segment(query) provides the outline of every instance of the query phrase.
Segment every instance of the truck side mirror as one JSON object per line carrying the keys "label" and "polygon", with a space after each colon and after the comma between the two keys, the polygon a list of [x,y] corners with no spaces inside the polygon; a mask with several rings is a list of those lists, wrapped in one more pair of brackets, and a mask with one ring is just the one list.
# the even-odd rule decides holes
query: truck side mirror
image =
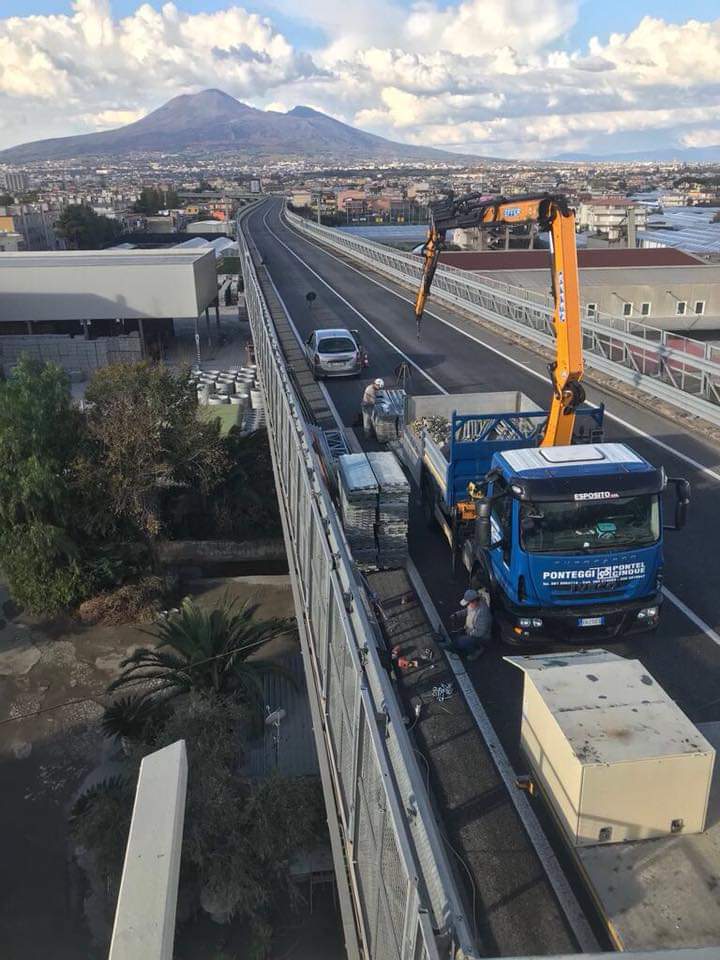
{"label": "truck side mirror", "polygon": [[492,505],[490,501],[486,499],[476,502],[476,534],[475,538],[478,547],[482,549],[486,549],[490,548],[491,542],[491,527],[490,518]]}
{"label": "truck side mirror", "polygon": [[686,525],[691,495],[691,487],[689,481],[683,478],[668,478],[668,483],[674,484],[676,495],[674,521],[674,525],[665,524],[665,529],[670,530],[680,530]]}

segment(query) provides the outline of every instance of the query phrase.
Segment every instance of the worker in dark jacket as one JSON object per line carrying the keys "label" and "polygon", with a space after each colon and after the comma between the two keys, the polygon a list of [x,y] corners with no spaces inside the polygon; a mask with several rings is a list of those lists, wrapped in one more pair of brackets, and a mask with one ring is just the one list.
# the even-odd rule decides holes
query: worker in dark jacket
{"label": "worker in dark jacket", "polygon": [[485,650],[485,645],[491,638],[492,619],[487,592],[483,590],[467,589],[460,603],[462,608],[451,616],[451,620],[455,623],[461,622],[464,618],[464,627],[453,638],[453,645],[458,652],[467,655],[468,660],[477,659]]}
{"label": "worker in dark jacket", "polygon": [[384,390],[384,381],[380,378],[376,378],[373,382],[366,387],[363,394],[361,405],[364,434],[366,438],[370,438],[372,434],[372,429],[373,423],[372,419],[374,408],[378,398],[379,393]]}

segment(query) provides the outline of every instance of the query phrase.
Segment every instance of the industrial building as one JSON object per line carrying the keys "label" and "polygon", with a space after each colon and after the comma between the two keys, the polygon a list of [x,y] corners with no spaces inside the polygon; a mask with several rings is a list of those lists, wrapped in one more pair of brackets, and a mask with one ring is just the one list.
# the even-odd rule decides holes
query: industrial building
{"label": "industrial building", "polygon": [[662,213],[648,214],[647,229],[638,233],[638,244],[644,248],[655,248],[659,247],[676,248],[693,252],[708,258],[720,259],[720,221],[714,222],[719,212],[717,207],[676,206],[666,210]]}
{"label": "industrial building", "polygon": [[[605,314],[643,321],[651,325],[674,331],[720,330],[720,265],[708,264],[691,254],[675,249],[635,249],[615,248],[578,250],[581,296],[587,316]],[[511,285],[548,294],[549,251],[521,251],[442,253],[441,262],[483,274]]]}
{"label": "industrial building", "polygon": [[[0,254],[0,363],[11,364],[25,345],[38,359],[50,359],[72,369],[101,365],[106,354],[96,349],[88,360],[87,342],[136,334],[139,355],[158,355],[163,344],[173,337],[174,319],[204,317],[209,325],[209,307],[218,305],[217,267],[214,248],[198,249],[177,248],[152,250],[65,251],[38,254],[28,252]],[[63,338],[62,349],[58,355],[58,336]]]}

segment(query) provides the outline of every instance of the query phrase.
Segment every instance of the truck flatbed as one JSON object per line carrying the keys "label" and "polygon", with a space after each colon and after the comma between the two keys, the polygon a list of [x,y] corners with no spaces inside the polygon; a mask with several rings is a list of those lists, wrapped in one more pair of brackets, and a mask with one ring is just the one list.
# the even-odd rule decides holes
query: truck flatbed
{"label": "truck flatbed", "polygon": [[[716,763],[710,794],[706,831],[700,834],[682,835],[641,841],[574,848],[575,858],[615,944],[621,950],[647,950],[702,947],[716,947],[720,957],[720,763]],[[699,730],[720,753],[720,722],[698,725]]]}

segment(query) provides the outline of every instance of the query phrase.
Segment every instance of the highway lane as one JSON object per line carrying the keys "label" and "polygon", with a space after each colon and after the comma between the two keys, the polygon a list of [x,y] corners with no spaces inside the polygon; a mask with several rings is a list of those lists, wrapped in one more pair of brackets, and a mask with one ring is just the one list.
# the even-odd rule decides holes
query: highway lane
{"label": "highway lane", "polygon": [[[403,355],[415,365],[410,388],[414,393],[431,393],[440,388],[453,391],[520,389],[542,405],[548,404],[550,386],[531,371],[543,372],[543,359],[472,324],[464,324],[485,346],[431,317],[424,324],[422,340],[417,341],[408,292],[381,279],[382,287],[289,229],[279,221],[279,203],[251,215],[253,235],[300,332],[307,336],[317,326],[347,326],[359,329],[372,359],[369,375],[391,378]],[[694,485],[690,522],[684,531],[666,536],[666,583],[685,605],[713,629],[720,627],[720,565],[717,560],[720,520],[716,506],[720,489],[719,452],[711,446],[654,413],[591,387],[590,400],[605,400],[611,412],[676,452],[660,447],[615,421],[608,422],[607,439],[624,440],[653,462],[664,464],[669,475],[686,475]],[[640,636],[614,646],[619,653],[639,657],[696,722],[720,719],[720,647],[676,606],[666,601],[662,624],[656,636]],[[480,693],[492,719],[511,752],[516,741],[520,679],[501,659],[504,649],[475,665]],[[449,578],[447,546],[439,535],[427,533],[415,524],[411,541],[415,560],[441,613],[455,607],[460,586]],[[327,381],[328,392],[346,425],[355,421],[362,384],[353,380]],[[524,371],[489,348],[501,350],[529,368]],[[310,308],[304,296],[310,289],[318,295]],[[452,317],[450,312],[431,307],[439,317]],[[681,458],[679,454],[698,463],[697,468]]]}

